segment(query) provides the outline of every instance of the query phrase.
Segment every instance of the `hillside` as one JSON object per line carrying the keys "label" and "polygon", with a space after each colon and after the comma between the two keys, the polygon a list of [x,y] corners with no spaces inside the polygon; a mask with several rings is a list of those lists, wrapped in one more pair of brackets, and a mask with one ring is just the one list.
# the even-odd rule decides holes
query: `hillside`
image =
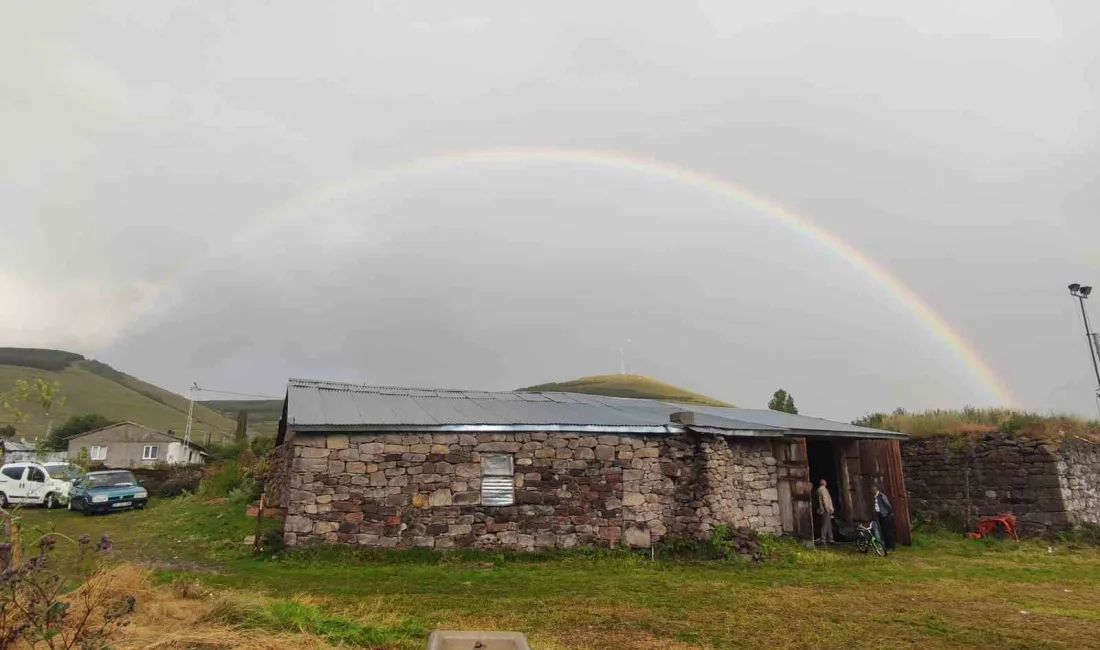
{"label": "hillside", "polygon": [[[188,400],[184,397],[120,372],[101,362],[85,359],[80,355],[54,350],[38,350],[15,348],[0,348],[0,392],[9,391],[17,380],[41,379],[59,382],[65,403],[50,414],[55,427],[74,414],[98,413],[110,419],[130,420],[161,430],[172,430],[181,435],[185,431]],[[201,443],[232,438],[235,421],[196,402],[194,411],[193,438]],[[46,417],[32,410],[28,423],[15,423],[18,437],[37,438],[45,433]],[[0,423],[7,424],[5,416],[0,413]]]}
{"label": "hillside", "polygon": [[523,391],[555,391],[632,398],[646,398],[688,404],[716,406],[732,406],[725,402],[680,388],[643,375],[627,374],[616,374],[584,377],[570,381],[549,383],[517,389]]}

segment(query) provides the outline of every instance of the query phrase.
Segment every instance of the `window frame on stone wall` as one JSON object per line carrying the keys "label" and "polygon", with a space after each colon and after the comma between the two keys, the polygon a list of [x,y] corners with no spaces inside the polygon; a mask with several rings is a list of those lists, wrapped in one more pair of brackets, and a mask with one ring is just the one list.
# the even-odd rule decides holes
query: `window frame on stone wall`
{"label": "window frame on stone wall", "polygon": [[[494,454],[481,454],[481,504],[488,506],[510,506],[515,504],[514,454]],[[491,493],[487,499],[487,492]]]}

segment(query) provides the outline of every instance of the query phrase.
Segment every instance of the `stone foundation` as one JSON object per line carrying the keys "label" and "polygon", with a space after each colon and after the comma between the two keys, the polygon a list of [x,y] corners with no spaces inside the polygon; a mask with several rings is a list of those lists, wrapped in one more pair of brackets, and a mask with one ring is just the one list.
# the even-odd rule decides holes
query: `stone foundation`
{"label": "stone foundation", "polygon": [[[582,545],[647,547],[669,535],[691,538],[705,537],[714,525],[748,526],[765,533],[780,533],[776,464],[769,442],[742,438],[732,439],[691,436],[589,435],[574,433],[358,433],[301,433],[288,438],[286,452],[291,459],[282,505],[288,509],[283,531],[288,546],[314,541],[394,548],[549,549]],[[481,505],[482,454],[513,454],[515,503],[509,506]]]}
{"label": "stone foundation", "polygon": [[1024,531],[1037,533],[1060,530],[1077,523],[1100,523],[1100,446],[1079,440],[1056,443],[1001,434],[984,434],[973,437],[940,436],[907,441],[901,446],[911,510],[917,520],[949,514],[974,524],[978,517],[1009,513],[1015,514]]}

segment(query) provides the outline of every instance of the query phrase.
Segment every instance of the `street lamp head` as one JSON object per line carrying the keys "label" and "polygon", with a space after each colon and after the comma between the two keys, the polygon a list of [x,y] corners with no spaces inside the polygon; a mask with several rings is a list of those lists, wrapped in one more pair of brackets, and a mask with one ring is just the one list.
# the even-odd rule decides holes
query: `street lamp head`
{"label": "street lamp head", "polygon": [[1071,294],[1076,295],[1079,291],[1081,287],[1081,285],[1077,283],[1073,283],[1068,286],[1069,290]]}
{"label": "street lamp head", "polygon": [[1080,288],[1080,295],[1086,298],[1091,294],[1092,288],[1091,286],[1084,286]]}

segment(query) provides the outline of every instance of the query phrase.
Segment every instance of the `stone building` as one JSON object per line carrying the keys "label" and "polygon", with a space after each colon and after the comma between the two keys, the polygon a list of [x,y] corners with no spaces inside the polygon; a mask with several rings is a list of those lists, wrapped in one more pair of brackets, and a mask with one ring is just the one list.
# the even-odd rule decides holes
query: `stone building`
{"label": "stone building", "polygon": [[939,436],[911,440],[902,445],[911,508],[915,516],[932,519],[952,518],[965,525],[973,525],[978,517],[1009,513],[1015,514],[1023,531],[1033,533],[1057,531],[1082,523],[1100,524],[1100,444],[1077,438],[1056,441],[1030,438],[1001,433],[983,433],[973,435]]}
{"label": "stone building", "polygon": [[[807,536],[813,528],[809,482],[827,476],[843,516],[866,519],[870,501],[863,496],[873,482],[888,488],[902,482],[898,442],[900,434],[779,412],[673,404],[658,401],[548,392],[482,392],[379,387],[339,383],[290,380],[277,443],[286,463],[280,504],[288,510],[283,529],[286,543],[333,542],[377,547],[480,548],[537,549],[588,545],[645,547],[668,536],[699,539],[719,524]],[[897,496],[899,511],[904,511],[904,493]],[[908,519],[901,540],[908,540]]]}

